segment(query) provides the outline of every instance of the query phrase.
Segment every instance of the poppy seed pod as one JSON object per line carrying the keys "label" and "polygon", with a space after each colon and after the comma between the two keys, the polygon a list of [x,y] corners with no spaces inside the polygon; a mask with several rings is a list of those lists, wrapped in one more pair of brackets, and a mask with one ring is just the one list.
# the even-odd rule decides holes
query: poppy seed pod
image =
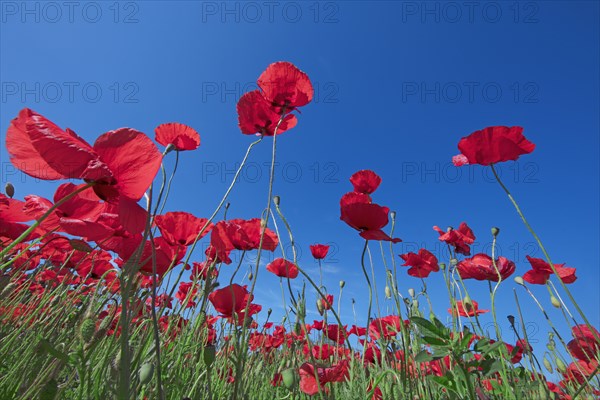
{"label": "poppy seed pod", "polygon": [[342,289],[343,289],[345,285],[345,281],[344,280],[340,280],[339,285],[341,290]]}
{"label": "poppy seed pod", "polygon": [[515,321],[515,317],[512,315],[508,315],[507,318],[508,319],[510,324],[512,325],[510,326],[514,326]]}
{"label": "poppy seed pod", "polygon": [[280,196],[277,196],[277,195],[273,197],[273,201],[275,205],[275,206],[279,206],[280,204]]}
{"label": "poppy seed pod", "polygon": [[393,220],[395,220],[396,216],[396,211],[391,211],[390,214],[390,218]]}
{"label": "poppy seed pod", "polygon": [[491,230],[492,235],[495,237],[499,234],[500,229],[496,227],[492,227]]}
{"label": "poppy seed pod", "polygon": [[446,265],[445,263],[441,263],[440,262],[439,267],[442,271],[446,269]]}
{"label": "poppy seed pod", "polygon": [[6,195],[10,198],[14,198],[13,197],[15,193],[15,189],[11,182],[7,182],[5,186],[5,191]]}

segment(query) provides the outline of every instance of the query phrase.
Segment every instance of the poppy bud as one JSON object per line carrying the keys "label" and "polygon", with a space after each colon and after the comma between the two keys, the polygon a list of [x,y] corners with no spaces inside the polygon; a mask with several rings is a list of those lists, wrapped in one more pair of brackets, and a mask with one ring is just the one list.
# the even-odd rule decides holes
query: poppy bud
{"label": "poppy bud", "polygon": [[253,278],[253,273],[251,272],[249,272],[248,276],[248,280],[250,280],[250,282]]}
{"label": "poppy bud", "polygon": [[322,302],[321,299],[318,299],[317,302],[317,309],[320,315],[322,316],[324,312],[324,307]]}
{"label": "poppy bud", "polygon": [[558,371],[563,374],[566,372],[567,368],[563,361],[558,357],[555,360],[555,361],[557,368]]}
{"label": "poppy bud", "polygon": [[300,335],[302,332],[302,327],[300,323],[301,322],[296,322],[294,328],[294,333],[296,333],[296,335]]}
{"label": "poppy bud", "polygon": [[551,299],[551,304],[556,308],[561,308],[561,304],[559,300],[553,295],[551,295],[550,301]]}
{"label": "poppy bud", "polygon": [[412,302],[412,306],[416,309],[418,309],[419,305],[419,301],[416,299],[415,298]]}
{"label": "poppy bud", "polygon": [[267,311],[267,315],[270,316],[272,312],[272,308],[269,308]]}
{"label": "poppy bud", "polygon": [[13,198],[13,197],[15,193],[15,189],[11,182],[7,182],[5,186],[5,190],[6,194],[9,198]]}
{"label": "poppy bud", "polygon": [[282,379],[285,387],[291,390],[295,388],[298,384],[298,376],[296,370],[292,368],[284,369],[281,373]]}
{"label": "poppy bud", "polygon": [[553,373],[553,368],[551,363],[546,356],[544,356],[543,363],[545,367],[549,373]]}
{"label": "poppy bud", "polygon": [[83,342],[87,343],[91,342],[96,332],[96,330],[95,321],[91,318],[85,318],[81,324],[80,329],[80,336]]}
{"label": "poppy bud", "polygon": [[440,263],[439,266],[442,271],[446,269],[446,264],[444,263]]}
{"label": "poppy bud", "polygon": [[491,230],[492,235],[495,237],[497,237],[497,234],[498,236],[500,229],[496,227],[492,227]]}
{"label": "poppy bud", "polygon": [[216,349],[214,345],[209,345],[204,347],[203,354],[203,358],[204,362],[207,367],[210,367],[214,361],[216,356]]}
{"label": "poppy bud", "polygon": [[139,371],[139,375],[140,385],[144,385],[150,382],[153,376],[154,370],[154,364],[152,363],[145,363],[140,367]]}
{"label": "poppy bud", "polygon": [[472,301],[468,295],[466,295],[463,300],[462,302],[463,306],[466,311],[470,311],[473,309],[473,305]]}
{"label": "poppy bud", "polygon": [[390,214],[390,218],[393,220],[391,221],[395,220],[396,216],[396,211],[391,211]]}
{"label": "poppy bud", "polygon": [[275,205],[275,206],[279,206],[280,204],[280,196],[275,196],[273,197],[273,201]]}
{"label": "poppy bud", "polygon": [[409,288],[408,291],[408,293],[410,297],[414,297],[415,295],[415,290],[413,288]]}
{"label": "poppy bud", "polygon": [[277,371],[281,372],[286,366],[287,359],[283,358],[282,359],[277,370]]}
{"label": "poppy bud", "polygon": [[342,289],[343,289],[345,285],[345,281],[344,280],[340,280],[339,285],[341,290]]}
{"label": "poppy bud", "polygon": [[452,258],[451,260],[450,258],[450,265],[452,266],[456,266],[458,264],[458,260],[456,258]]}
{"label": "poppy bud", "polygon": [[230,206],[230,202],[227,202],[225,206],[225,210],[229,210],[228,209]]}
{"label": "poppy bud", "polygon": [[519,284],[520,285],[524,286],[524,281],[522,277],[520,276],[516,276],[514,279],[515,283]]}
{"label": "poppy bud", "polygon": [[386,284],[385,291],[385,295],[386,299],[390,299],[391,297],[391,289]]}

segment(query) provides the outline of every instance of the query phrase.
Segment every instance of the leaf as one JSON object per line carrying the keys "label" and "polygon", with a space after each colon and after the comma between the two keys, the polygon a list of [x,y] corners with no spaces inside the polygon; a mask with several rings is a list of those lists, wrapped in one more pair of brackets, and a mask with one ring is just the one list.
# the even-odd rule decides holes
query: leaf
{"label": "leaf", "polygon": [[433,360],[433,356],[428,352],[425,350],[423,350],[417,354],[414,359],[415,361],[419,363],[431,361]]}
{"label": "leaf", "polygon": [[410,320],[418,326],[432,334],[436,337],[442,339],[449,339],[445,334],[445,328],[443,329],[438,327],[431,322],[423,318],[419,317],[411,317]]}
{"label": "leaf", "polygon": [[422,340],[431,345],[444,347],[448,345],[448,344],[445,340],[428,336],[424,336],[423,335]]}
{"label": "leaf", "polygon": [[457,388],[455,382],[447,376],[436,376],[431,375],[427,376],[427,378],[436,383],[453,392],[458,394]]}

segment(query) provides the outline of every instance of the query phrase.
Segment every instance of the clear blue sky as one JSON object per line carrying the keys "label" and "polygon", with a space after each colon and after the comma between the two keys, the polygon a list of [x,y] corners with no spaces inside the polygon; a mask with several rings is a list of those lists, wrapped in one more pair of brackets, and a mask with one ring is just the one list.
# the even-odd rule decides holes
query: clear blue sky
{"label": "clear blue sky", "polygon": [[[337,300],[339,279],[347,281],[341,311],[346,322],[353,323],[350,299],[355,297],[359,323],[365,322],[367,292],[360,268],[361,237],[339,219],[339,197],[352,188],[347,178],[358,169],[373,169],[384,179],[373,200],[398,212],[397,235],[405,241],[395,246],[395,256],[424,246],[448,262],[432,226],[456,226],[467,220],[477,236],[476,252],[489,247],[491,226],[500,226],[500,253],[516,261],[518,275],[530,269],[524,255],[543,257],[500,188],[483,167],[454,168],[450,162],[460,137],[490,125],[521,125],[537,149],[517,162],[500,165],[502,175],[555,260],[577,268],[578,280],[570,287],[593,323],[598,327],[600,295],[599,248],[599,4],[592,1],[496,2],[451,3],[439,2],[252,2],[139,1],[135,2],[2,2],[0,32],[1,136],[22,107],[31,107],[64,127],[69,127],[91,142],[105,131],[128,125],[152,135],[154,126],[176,120],[198,129],[203,143],[198,151],[183,153],[168,207],[207,217],[215,207],[252,137],[242,135],[237,127],[236,102],[242,92],[253,89],[255,80],[270,62],[287,59],[308,73],[317,90],[314,102],[302,109],[298,126],[280,137],[275,187],[301,250],[300,265],[316,273],[316,265],[308,253],[308,244],[332,242],[337,253],[324,266],[325,283]],[[230,217],[258,217],[266,202],[270,145],[265,142],[255,151],[231,199]],[[32,192],[50,197],[58,183],[39,182],[13,170],[2,145],[0,180],[14,182],[18,199]],[[524,291],[517,287],[535,348],[544,346],[548,327]],[[262,269],[259,277],[257,301],[281,316],[278,280]],[[512,279],[500,288],[498,311],[503,331],[508,332],[505,315],[515,314]],[[440,274],[427,279],[436,312],[445,318],[448,301]],[[481,308],[489,308],[486,282],[471,281],[468,286]],[[560,311],[551,308],[545,287],[532,288],[568,337]],[[376,242],[372,245],[382,305],[384,276]],[[420,282],[401,269],[400,291],[405,295],[409,287],[420,288]],[[308,305],[314,313],[312,293]]]}

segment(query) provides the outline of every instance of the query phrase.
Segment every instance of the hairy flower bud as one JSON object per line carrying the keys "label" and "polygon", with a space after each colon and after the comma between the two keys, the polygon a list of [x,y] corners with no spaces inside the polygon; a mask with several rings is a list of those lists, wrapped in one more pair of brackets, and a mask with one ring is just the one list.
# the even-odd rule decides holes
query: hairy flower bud
{"label": "hairy flower bud", "polygon": [[496,227],[492,227],[491,230],[492,235],[495,237],[497,237],[499,233],[500,229]]}
{"label": "hairy flower bud", "polygon": [[344,280],[340,280],[339,285],[341,290],[342,289],[343,289],[345,285],[345,281]]}
{"label": "hairy flower bud", "polygon": [[561,308],[561,304],[560,302],[555,296],[551,295],[550,300],[551,300],[551,304],[556,308]]}
{"label": "hairy flower bud", "polygon": [[520,276],[516,276],[514,279],[515,283],[520,284],[518,285],[523,285],[524,287],[524,281],[522,277]]}
{"label": "hairy flower bud", "polygon": [[6,195],[10,198],[14,198],[13,197],[15,193],[15,189],[12,183],[8,182],[7,182],[5,186],[5,191]]}
{"label": "hairy flower bud", "polygon": [[79,329],[81,339],[84,343],[88,343],[92,341],[96,332],[96,328],[95,321],[91,318],[87,318],[85,319],[84,319],[80,326],[80,331]]}

